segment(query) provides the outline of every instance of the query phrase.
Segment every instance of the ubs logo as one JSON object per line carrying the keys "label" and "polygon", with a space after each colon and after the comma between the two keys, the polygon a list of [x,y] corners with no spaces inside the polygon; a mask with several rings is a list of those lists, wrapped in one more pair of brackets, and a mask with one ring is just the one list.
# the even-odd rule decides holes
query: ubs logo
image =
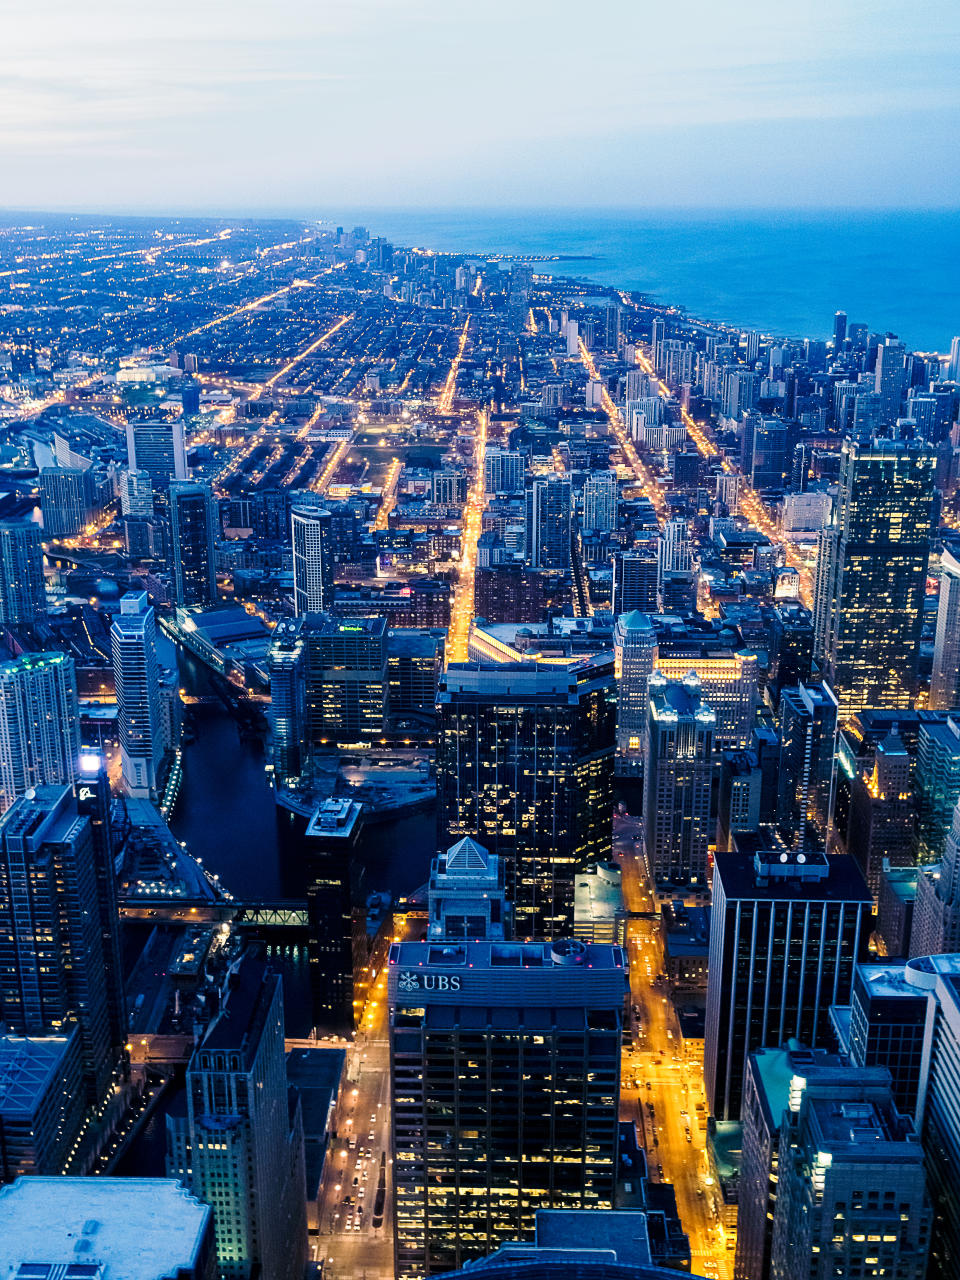
{"label": "ubs logo", "polygon": [[398,987],[401,992],[410,992],[423,990],[432,991],[461,991],[461,979],[459,975],[454,975],[427,973],[421,974],[408,970],[400,972]]}

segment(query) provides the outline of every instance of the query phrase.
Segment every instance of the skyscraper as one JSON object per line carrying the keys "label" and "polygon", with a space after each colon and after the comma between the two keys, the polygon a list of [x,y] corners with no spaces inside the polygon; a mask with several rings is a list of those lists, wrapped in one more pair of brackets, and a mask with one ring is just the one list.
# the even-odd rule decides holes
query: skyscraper
{"label": "skyscraper", "polygon": [[903,343],[894,338],[889,337],[878,347],[874,391],[880,398],[881,424],[888,426],[893,424],[899,415],[901,402],[905,391],[905,349]]}
{"label": "skyscraper", "polygon": [[301,773],[304,730],[304,647],[301,620],[280,620],[273,633],[268,658],[270,681],[270,764],[277,786],[289,786]]}
{"label": "skyscraper", "polygon": [[114,1062],[111,1050],[93,837],[90,819],[80,815],[71,787],[37,786],[30,797],[21,797],[0,819],[0,1005],[6,1025],[19,1034],[36,1035],[67,1030],[73,1023],[79,1024],[86,1098],[93,1105],[104,1099]]}
{"label": "skyscraper", "polygon": [[44,784],[71,784],[76,780],[79,751],[79,715],[74,660],[68,654],[52,653],[25,656],[0,664],[0,809],[5,808],[29,789]]}
{"label": "skyscraper", "polygon": [[847,315],[843,310],[839,310],[835,313],[834,322],[834,329],[833,342],[834,352],[839,351],[845,341],[847,325]]}
{"label": "skyscraper", "polygon": [[831,1002],[848,1002],[855,964],[863,955],[870,929],[872,898],[855,863],[846,854],[829,857],[820,851],[794,852],[762,830],[759,837],[737,836],[739,852],[717,853],[714,867],[705,1045],[705,1085],[711,1112],[719,1121],[740,1119],[745,1056],[760,1047],[779,1047],[792,1037],[809,1046],[822,1047],[831,1035],[829,1016]]}
{"label": "skyscraper", "polygon": [[646,612],[634,610],[618,616],[614,632],[614,648],[617,682],[617,753],[623,762],[632,761],[638,769],[642,767],[648,715],[648,684],[655,667],[657,651],[657,634]]}
{"label": "skyscraper", "polygon": [[146,592],[130,592],[123,597],[111,628],[111,639],[118,712],[118,735],[120,744],[122,777],[125,788],[133,796],[155,796],[158,785],[158,775],[164,752],[156,646],[156,628],[153,609],[149,604]]}
{"label": "skyscraper", "polygon": [[683,680],[669,680],[658,671],[648,680],[648,710],[644,791],[644,835],[646,859],[656,884],[706,887],[708,845],[712,836],[710,818],[716,715],[702,697],[699,679],[692,674]]}
{"label": "skyscraper", "polygon": [[514,905],[516,936],[531,938],[560,937],[573,926],[575,872],[585,864],[610,857],[612,844],[613,760],[615,745],[615,684],[613,656],[604,655],[554,664],[530,662],[489,665],[480,662],[451,663],[440,680],[438,697],[439,723],[437,751],[438,801],[438,846],[442,848],[468,835],[504,861],[508,896]]}
{"label": "skyscraper", "polygon": [[944,856],[940,862],[920,867],[909,948],[910,956],[926,956],[960,951],[960,802],[954,810],[951,828],[946,841]]}
{"label": "skyscraper", "polygon": [[847,439],[842,447],[839,492],[832,526],[821,536],[815,595],[815,652],[822,675],[837,695],[841,719],[867,707],[908,707],[914,697],[934,498],[935,454],[922,444],[882,441],[865,444]]}
{"label": "skyscraper", "polygon": [[310,930],[309,964],[314,1008],[314,1023],[321,1032],[348,1035],[354,1030],[356,1010],[354,995],[358,959],[354,945],[354,903],[363,901],[355,890],[359,869],[356,860],[356,852],[363,826],[362,805],[349,799],[331,798],[319,804],[307,825],[302,846]]}
{"label": "skyscraper", "polygon": [[567,475],[553,474],[535,477],[526,490],[526,531],[525,544],[527,561],[533,568],[568,569],[571,561],[571,482]]}
{"label": "skyscraper", "polygon": [[498,858],[469,837],[465,837],[432,860],[428,892],[428,940],[433,941],[500,941],[510,937],[510,909],[506,897],[503,865]]}
{"label": "skyscraper", "polygon": [[604,317],[605,321],[604,328],[604,346],[607,351],[616,352],[618,348],[621,331],[621,309],[619,305],[614,303],[609,303],[605,309]]}
{"label": "skyscraper", "polygon": [[308,756],[336,743],[367,742],[382,736],[387,694],[387,630],[385,617],[334,619],[322,614],[307,614],[301,634],[304,651],[304,740]]}
{"label": "skyscraper", "polygon": [[126,430],[128,465],[130,471],[144,471],[149,475],[154,489],[165,490],[173,480],[186,480],[187,472],[183,419],[178,419],[171,421],[129,421]]}
{"label": "skyscraper", "polygon": [[770,1280],[832,1280],[838,1276],[878,1274],[905,1280],[926,1280],[933,1214],[926,1188],[923,1151],[911,1120],[897,1111],[887,1086],[865,1087],[836,1099],[805,1091],[797,1111],[787,1110],[781,1130],[776,1203],[771,1236]]}
{"label": "skyscraper", "polygon": [[172,1173],[188,1167],[190,1191],[213,1209],[217,1257],[222,1280],[301,1280],[306,1260],[305,1182],[302,1121],[299,1099],[292,1111],[288,1106],[281,983],[256,952],[247,952],[232,977],[223,1011],[210,1024],[187,1067],[187,1117],[167,1116],[168,1166]]}
{"label": "skyscraper", "polygon": [[945,548],[940,557],[941,573],[929,705],[933,709],[950,710],[960,705],[960,561],[958,548]]}
{"label": "skyscraper", "polygon": [[26,521],[5,521],[0,524],[0,623],[12,625],[30,625],[45,615],[46,603],[41,532],[36,524]]}
{"label": "skyscraper", "polygon": [[518,451],[495,448],[486,449],[484,465],[485,471],[485,489],[488,494],[503,494],[522,493],[524,488],[524,456]]}
{"label": "skyscraper", "polygon": [[291,511],[294,598],[295,614],[329,611],[334,597],[333,572],[333,552],[330,533],[331,515],[316,495],[307,494],[295,496]]}
{"label": "skyscraper", "polygon": [[152,519],[154,513],[153,496],[153,482],[149,473],[144,470],[128,470],[122,471],[120,485],[121,511],[123,516]]}
{"label": "skyscraper", "polygon": [[583,526],[584,530],[607,531],[615,530],[617,523],[617,506],[618,484],[616,474],[610,470],[592,474],[585,483],[583,499],[584,503]]}
{"label": "skyscraper", "polygon": [[625,552],[617,552],[613,558],[612,610],[616,616],[638,610],[644,613],[656,613],[658,606],[658,576],[659,568],[656,544],[645,547],[641,546]]}
{"label": "skyscraper", "polygon": [[409,1280],[453,1269],[510,1240],[533,1240],[536,1211],[541,1208],[612,1209],[616,1164],[622,1007],[626,992],[625,960],[619,947],[563,939],[554,943],[464,942],[399,943],[391,947],[388,963],[397,1278]]}
{"label": "skyscraper", "polygon": [[90,506],[88,498],[89,490],[86,473],[79,468],[52,467],[40,469],[40,490],[44,535],[48,539],[75,537],[82,532],[89,516]]}
{"label": "skyscraper", "polygon": [[209,486],[187,481],[177,481],[169,485],[169,509],[175,597],[176,604],[182,606],[210,605],[217,600],[215,552],[215,505],[213,493]]}
{"label": "skyscraper", "polygon": [[915,773],[916,833],[916,861],[922,865],[941,861],[943,856],[956,805],[960,797],[960,716],[922,718],[918,726]]}
{"label": "skyscraper", "polygon": [[784,689],[780,701],[781,727],[781,758],[779,778],[778,818],[786,838],[801,849],[806,847],[808,823],[821,843],[825,841],[832,807],[832,787],[837,721],[837,701],[827,684],[816,685],[800,685],[792,689]]}

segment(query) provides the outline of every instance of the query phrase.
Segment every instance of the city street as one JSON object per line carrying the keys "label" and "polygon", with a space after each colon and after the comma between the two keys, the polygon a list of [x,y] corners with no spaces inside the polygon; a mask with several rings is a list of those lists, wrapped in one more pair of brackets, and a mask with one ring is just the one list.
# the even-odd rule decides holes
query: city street
{"label": "city street", "polygon": [[[680,1217],[690,1242],[693,1273],[728,1280],[732,1275],[733,1252],[727,1250],[718,1215],[718,1189],[711,1181],[705,1155],[707,1107],[703,1089],[702,1066],[696,1061],[684,1061],[678,1025],[666,979],[661,976],[661,949],[656,920],[635,919],[628,921],[628,945],[633,1016],[633,1049],[624,1051],[622,1067],[621,1118],[638,1124],[638,1137],[646,1151],[652,1180],[673,1183]],[[643,831],[639,820],[627,819],[615,822],[615,848],[621,868],[625,903],[630,912],[649,912],[654,906],[638,844]]]}

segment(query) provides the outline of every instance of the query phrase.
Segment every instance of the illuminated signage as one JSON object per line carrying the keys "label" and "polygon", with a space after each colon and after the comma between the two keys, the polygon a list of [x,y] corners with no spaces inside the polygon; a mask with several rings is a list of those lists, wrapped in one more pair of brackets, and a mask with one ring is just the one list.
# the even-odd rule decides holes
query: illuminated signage
{"label": "illuminated signage", "polygon": [[429,973],[421,973],[409,970],[404,970],[399,973],[398,987],[401,992],[430,991],[446,991],[457,992],[461,990],[461,975],[456,975]]}

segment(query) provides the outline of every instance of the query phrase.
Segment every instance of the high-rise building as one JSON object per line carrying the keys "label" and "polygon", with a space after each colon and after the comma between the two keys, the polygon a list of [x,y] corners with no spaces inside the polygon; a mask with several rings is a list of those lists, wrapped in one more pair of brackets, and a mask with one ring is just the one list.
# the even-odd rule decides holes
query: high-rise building
{"label": "high-rise building", "polygon": [[862,957],[870,930],[872,898],[855,863],[847,855],[828,856],[819,851],[796,852],[766,833],[737,837],[738,852],[717,853],[714,868],[705,1046],[705,1085],[712,1114],[719,1120],[740,1119],[745,1056],[754,1049],[781,1046],[792,1037],[812,1047],[823,1047],[830,1038],[829,1004],[848,1001],[855,963]]}
{"label": "high-rise building", "polygon": [[884,868],[913,865],[915,855],[914,818],[914,801],[911,777],[912,759],[903,741],[896,733],[891,732],[877,744],[870,767],[845,778],[845,785],[849,793],[849,811],[842,832],[834,825],[833,836],[841,840],[844,850],[856,860],[873,894],[879,896]]}
{"label": "high-rise building", "polygon": [[692,547],[688,522],[683,519],[675,519],[667,522],[663,528],[659,543],[659,563],[661,580],[666,572],[689,572],[692,567]]}
{"label": "high-rise building", "polygon": [[125,517],[152,519],[154,514],[153,493],[153,482],[149,473],[144,470],[127,470],[121,472],[120,485],[121,513]]}
{"label": "high-rise building", "polygon": [[431,941],[500,941],[510,937],[510,911],[506,896],[504,870],[499,859],[469,837],[465,837],[432,860],[428,892],[428,921],[427,938]]}
{"label": "high-rise building", "polygon": [[0,1187],[0,1273],[21,1280],[60,1277],[72,1280],[213,1280],[217,1274],[212,1212],[172,1179],[143,1178],[22,1176],[9,1186]]}
{"label": "high-rise building", "polygon": [[905,349],[903,343],[896,339],[889,337],[878,347],[874,391],[880,398],[880,412],[882,424],[886,426],[892,425],[899,415],[906,382],[905,369]]}
{"label": "high-rise building", "polygon": [[568,476],[557,474],[535,477],[526,490],[526,525],[525,540],[526,560],[533,568],[568,569],[571,561],[571,482]]}
{"label": "high-rise building", "polygon": [[780,702],[781,728],[781,758],[779,780],[778,818],[786,838],[798,848],[806,848],[808,827],[812,828],[821,844],[825,841],[832,808],[832,788],[837,720],[837,701],[829,687],[823,683],[817,685],[803,685],[783,690]]}
{"label": "high-rise building", "polygon": [[318,495],[296,495],[291,510],[291,521],[293,556],[294,609],[297,616],[307,612],[325,612],[332,607],[334,595],[333,552],[330,533],[331,517]]}
{"label": "high-rise building", "polygon": [[329,798],[318,806],[306,827],[303,845],[310,941],[309,961],[315,1024],[321,1032],[348,1035],[353,1031],[358,1010],[355,1001],[355,979],[358,962],[354,938],[354,910],[360,896],[356,891],[358,872],[356,853],[363,826],[362,805],[349,799]]}
{"label": "high-rise building", "polygon": [[960,802],[955,809],[942,861],[921,867],[919,871],[909,948],[909,956],[926,956],[960,951]]}
{"label": "high-rise building", "polygon": [[439,848],[470,835],[504,862],[508,897],[514,905],[517,936],[540,939],[561,936],[573,926],[575,873],[586,864],[610,857],[612,845],[613,770],[615,742],[615,681],[613,655],[602,654],[593,659],[578,659],[561,663],[451,663],[441,679],[438,696],[439,726],[437,752]]}
{"label": "high-rise building", "polygon": [[623,763],[633,761],[637,768],[642,767],[648,715],[648,684],[655,667],[657,651],[657,635],[647,613],[634,610],[618,617],[614,632],[614,648],[617,683],[617,755]]}
{"label": "high-rise building", "polygon": [[189,1169],[189,1190],[213,1210],[217,1257],[221,1280],[302,1280],[307,1251],[305,1205],[306,1196],[302,1120],[299,1098],[291,1114],[286,1076],[281,982],[254,950],[245,954],[232,976],[223,1011],[214,1019],[197,1046],[187,1068],[187,1116],[167,1115],[167,1164],[171,1172]]}
{"label": "high-rise building", "polygon": [[210,605],[217,600],[215,545],[216,506],[213,493],[209,486],[187,481],[176,481],[169,485],[169,507],[172,565],[174,581],[175,603],[180,606]]}
{"label": "high-rise building", "polygon": [[484,464],[485,489],[488,495],[522,493],[524,488],[524,455],[518,451],[493,447],[486,450]]}
{"label": "high-rise building", "polygon": [[847,315],[843,310],[839,310],[835,313],[834,322],[833,344],[834,352],[839,351],[845,341],[847,325]]}
{"label": "high-rise building", "polygon": [[111,628],[111,639],[118,714],[118,732],[121,754],[121,773],[125,789],[133,796],[148,797],[157,793],[158,776],[164,753],[160,699],[160,687],[156,650],[156,623],[146,592],[130,592],[123,597]]}
{"label": "high-rise building", "polygon": [[0,524],[0,623],[12,625],[31,625],[44,616],[46,609],[46,602],[41,533],[38,525],[27,521],[5,521]]}
{"label": "high-rise building", "polygon": [[916,861],[922,865],[939,862],[943,856],[956,805],[960,797],[960,716],[951,715],[944,718],[924,718],[918,725],[914,782],[916,811]]}
{"label": "high-rise building", "polygon": [[553,943],[465,942],[399,943],[391,947],[388,964],[397,1278],[409,1280],[454,1269],[508,1241],[533,1239],[538,1208],[611,1210],[616,1169],[622,1010],[626,991],[625,959],[619,947],[560,939]]}
{"label": "high-rise building", "polygon": [[334,619],[322,614],[307,614],[301,634],[304,651],[304,740],[308,757],[326,747],[341,743],[368,742],[382,737],[387,696],[388,653],[386,619],[382,617]]}
{"label": "high-rise building", "polygon": [[613,558],[612,611],[615,615],[627,614],[636,610],[645,613],[656,613],[658,606],[659,563],[656,545],[652,544],[646,547],[640,546],[629,551],[617,552]]}
{"label": "high-rise building", "polygon": [[708,846],[713,834],[710,821],[716,715],[703,698],[699,679],[693,674],[682,680],[670,680],[657,671],[649,678],[644,795],[644,836],[647,864],[656,884],[706,888]]}
{"label": "high-rise building", "polygon": [[929,705],[933,709],[949,710],[960,706],[960,557],[960,549],[945,548],[940,557],[941,573]]}
{"label": "high-rise building", "polygon": [[0,810],[30,789],[42,784],[71,784],[76,780],[79,751],[79,714],[74,659],[62,652],[28,655],[0,664]]}
{"label": "high-rise building", "polygon": [[621,331],[621,307],[613,302],[606,306],[604,316],[605,321],[604,330],[604,346],[607,351],[617,352]]}
{"label": "high-rise building", "polygon": [[911,1120],[898,1112],[887,1087],[863,1087],[838,1099],[805,1090],[797,1111],[786,1110],[780,1134],[776,1202],[771,1237],[770,1280],[820,1280],[876,1274],[911,1280],[926,1280],[933,1215],[927,1191],[923,1151]]}
{"label": "high-rise building", "polygon": [[83,530],[91,513],[90,491],[86,472],[80,468],[53,467],[40,469],[40,493],[44,535],[46,539],[77,537]]}
{"label": "high-rise building", "polygon": [[172,481],[187,479],[187,470],[183,420],[177,419],[172,421],[129,421],[126,428],[128,465],[130,471],[144,471],[149,475],[154,489],[166,490]]}
{"label": "high-rise building", "polygon": [[[928,1280],[953,1280],[960,1272],[960,1203],[957,1198],[956,1170],[960,1164],[960,1094],[956,1082],[957,1063],[960,1059],[960,954],[917,957],[907,962],[865,967],[865,980],[883,1001],[875,1016],[857,1021],[855,1006],[850,1012],[850,1056],[855,1065],[868,1055],[872,1062],[888,1068],[901,1094],[916,1088],[915,1098],[907,1104],[914,1107],[914,1121],[921,1136],[926,1159],[927,1178],[935,1215]],[[843,1030],[843,1017],[837,1024]]]}
{"label": "high-rise building", "polygon": [[97,883],[97,904],[103,962],[102,984],[106,998],[110,1043],[118,1058],[126,1042],[129,1026],[126,1006],[117,887],[117,851],[113,837],[111,786],[104,758],[97,753],[85,752],[80,755],[78,780],[76,786],[78,813],[90,821],[95,875]]}
{"label": "high-rise building", "polygon": [[618,483],[616,474],[611,471],[592,473],[584,484],[583,499],[583,529],[602,532],[615,530],[617,524],[617,507]]}
{"label": "high-rise building", "polygon": [[23,1174],[59,1176],[64,1171],[84,1118],[84,1101],[79,1030],[74,1024],[62,1035],[31,1036],[0,1034],[0,1186]]}
{"label": "high-rise building", "polygon": [[[795,1122],[804,1098],[822,1098],[831,1103],[861,1100],[866,1089],[882,1099],[889,1091],[889,1075],[883,1067],[852,1069],[839,1055],[822,1050],[811,1050],[797,1044],[778,1048],[758,1049],[747,1056],[744,1080],[742,1158],[740,1181],[734,1280],[769,1280],[772,1236],[777,1199],[781,1153],[788,1158],[791,1153],[791,1121]],[[815,1262],[818,1254],[813,1253],[806,1261]]]}
{"label": "high-rise building", "polygon": [[855,970],[849,1006],[834,1004],[831,1014],[840,1048],[856,1070],[886,1070],[889,1074],[893,1098],[899,1110],[916,1115],[919,1101],[927,1011],[927,994],[905,981],[903,961],[859,963]]}
{"label": "high-rise building", "polygon": [[37,786],[30,796],[21,797],[0,819],[0,1005],[7,1028],[24,1035],[60,1034],[75,1024],[79,1025],[86,1101],[94,1105],[104,1099],[115,1062],[111,1049],[92,824],[80,813],[71,787]]}
{"label": "high-rise building", "polygon": [[908,707],[914,698],[934,498],[935,454],[921,443],[881,441],[865,444],[847,439],[842,447],[839,491],[832,524],[820,537],[815,596],[815,652],[822,676],[837,695],[841,718],[868,707]]}
{"label": "high-rise building", "polygon": [[290,786],[301,773],[305,724],[304,715],[304,646],[301,620],[284,619],[279,622],[273,632],[268,658],[270,681],[270,766],[277,786]]}

